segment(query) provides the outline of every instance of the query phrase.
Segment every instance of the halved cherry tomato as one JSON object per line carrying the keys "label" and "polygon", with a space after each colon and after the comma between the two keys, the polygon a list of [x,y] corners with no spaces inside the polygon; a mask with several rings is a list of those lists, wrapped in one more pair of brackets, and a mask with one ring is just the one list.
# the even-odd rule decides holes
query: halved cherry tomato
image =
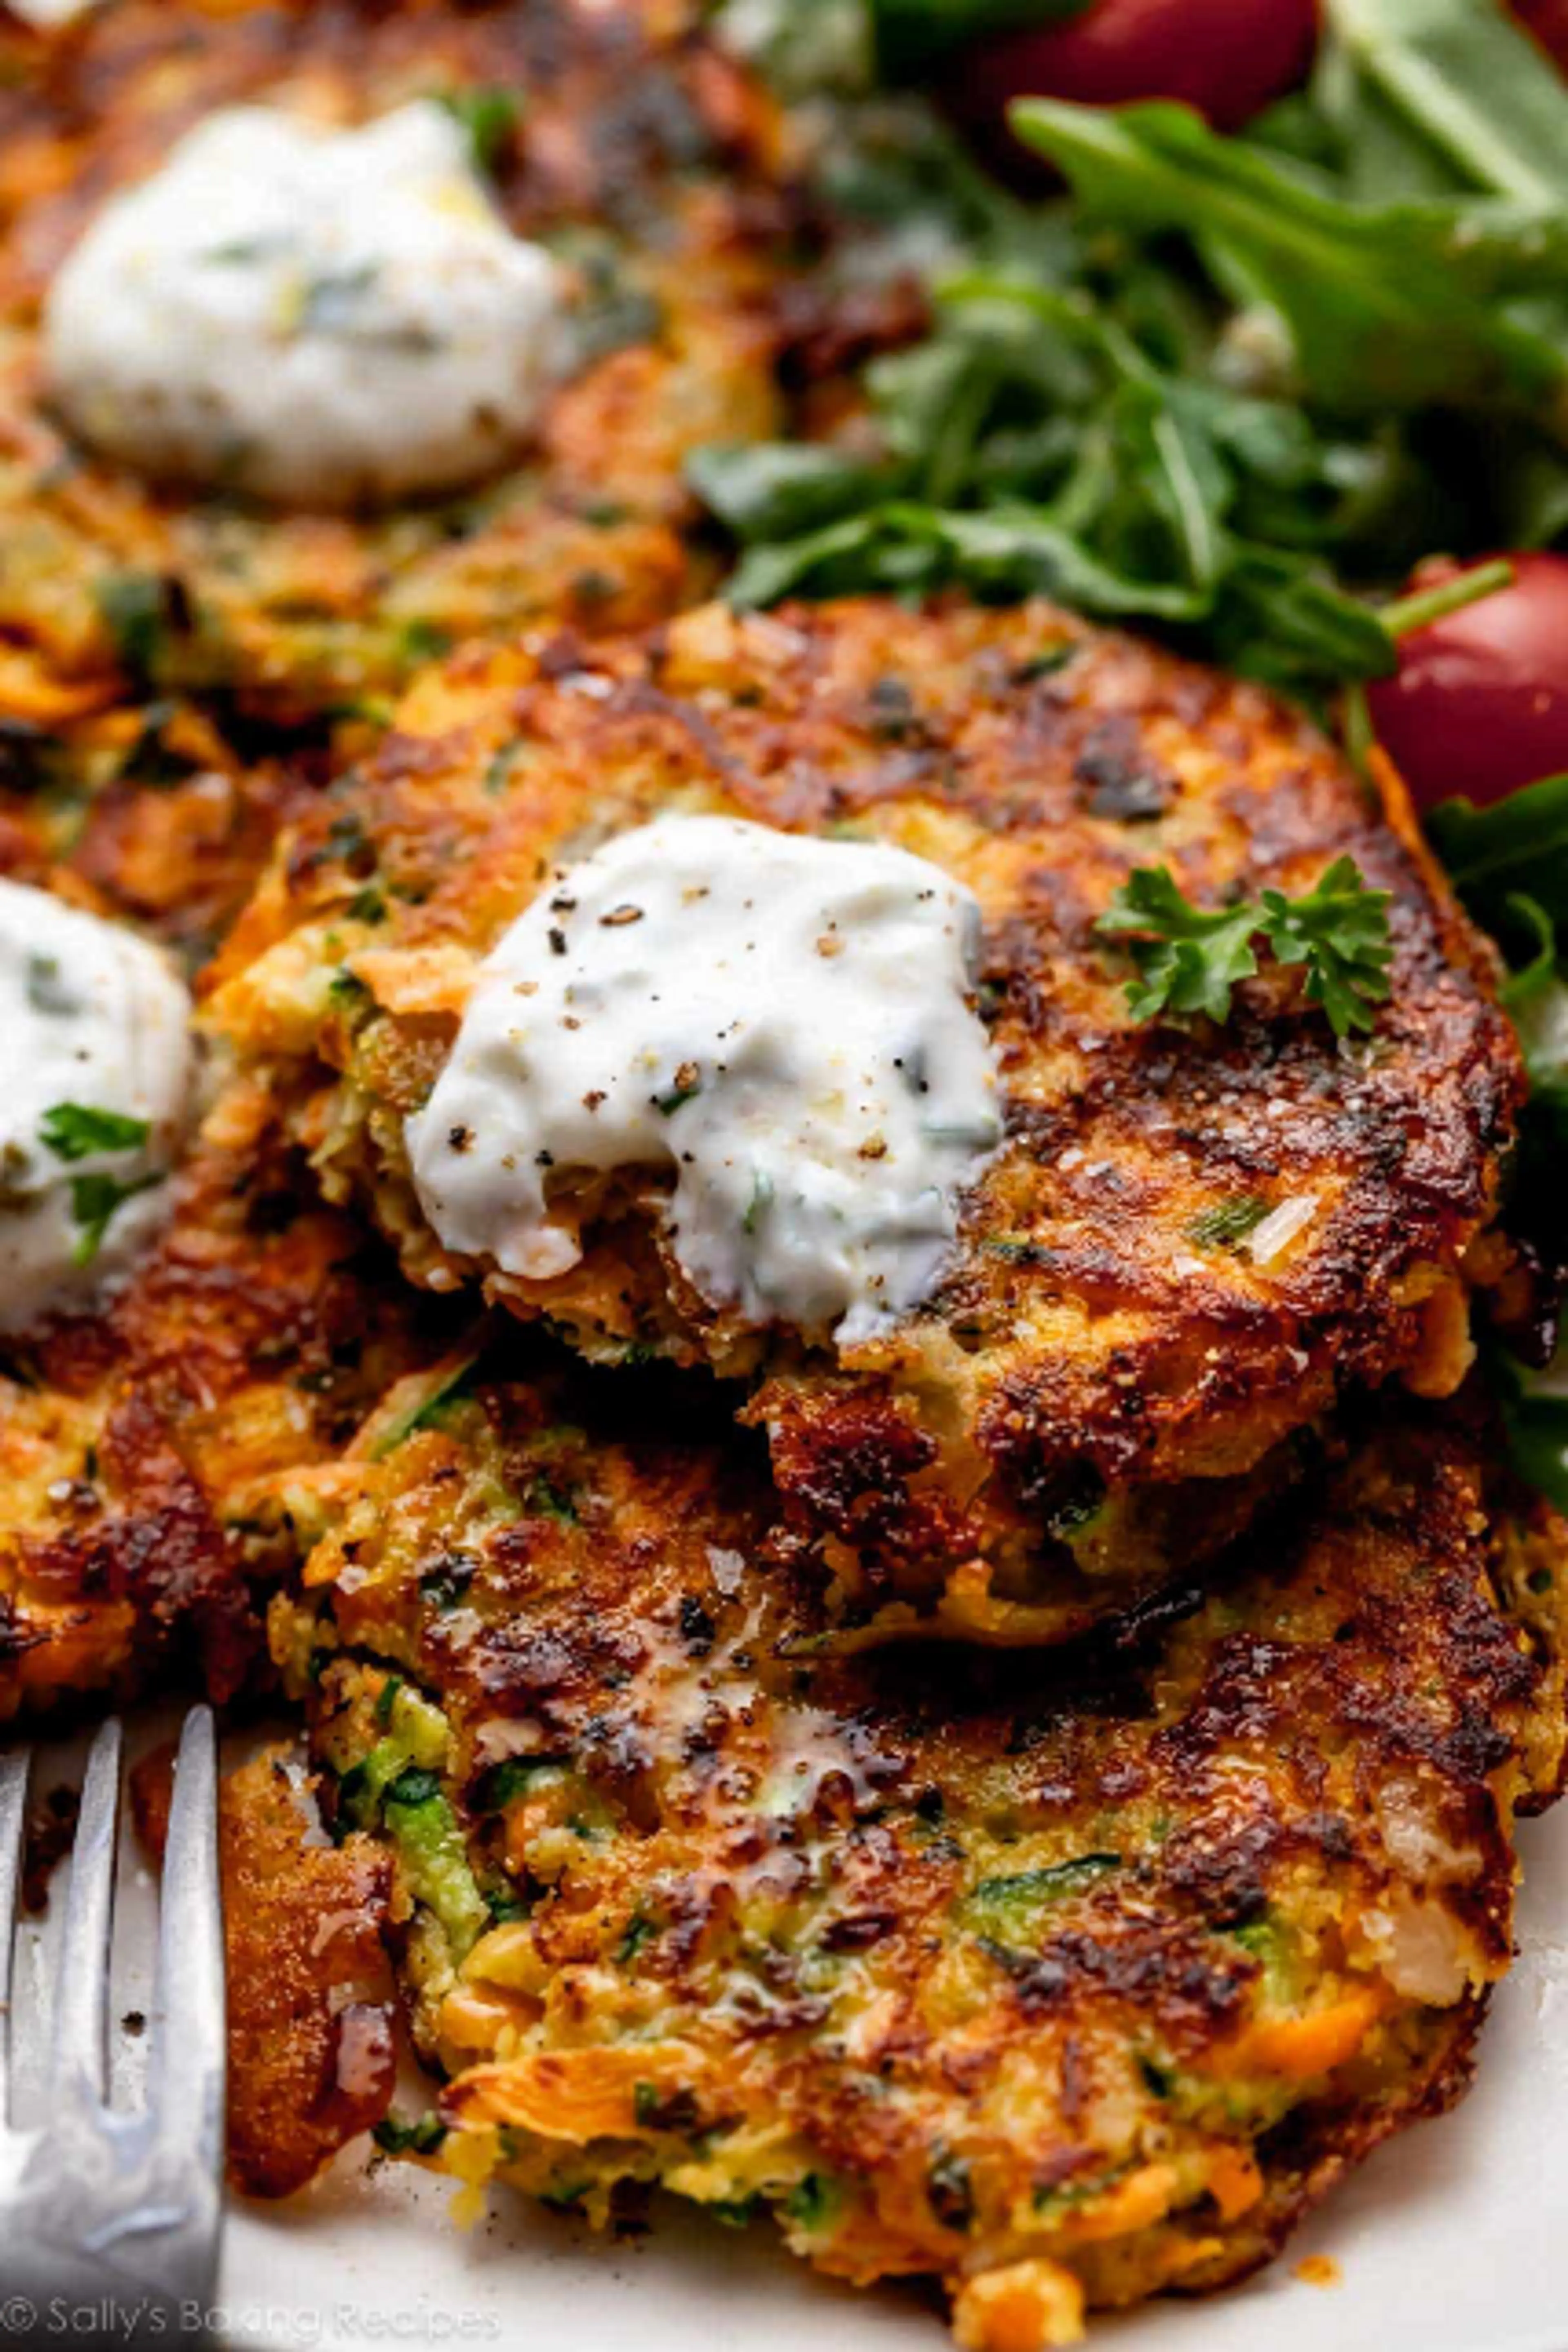
{"label": "halved cherry tomato", "polygon": [[[1367,698],[1375,732],[1423,809],[1457,795],[1484,806],[1544,777],[1568,772],[1568,556],[1531,552],[1513,557],[1514,583],[1403,638],[1397,676],[1370,687]],[[1415,586],[1430,586],[1461,567],[1425,567]]]}
{"label": "halved cherry tomato", "polygon": [[1007,168],[1039,167],[1005,128],[1006,107],[1017,97],[1041,95],[1103,106],[1159,98],[1185,101],[1222,130],[1235,129],[1305,78],[1319,31],[1316,0],[1096,0],[1082,16],[1054,26],[1022,30],[981,42],[943,67],[943,93],[956,116]]}

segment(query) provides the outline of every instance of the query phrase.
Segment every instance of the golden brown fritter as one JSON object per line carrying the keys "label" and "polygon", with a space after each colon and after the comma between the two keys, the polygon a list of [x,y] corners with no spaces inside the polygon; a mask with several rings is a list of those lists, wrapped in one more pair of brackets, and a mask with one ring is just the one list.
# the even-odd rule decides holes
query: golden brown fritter
{"label": "golden brown fritter", "polygon": [[[619,0],[588,8],[568,0],[110,0],[67,34],[42,45],[0,163],[0,680],[30,696],[39,677],[231,688],[288,719],[381,696],[433,650],[465,636],[532,625],[630,625],[688,602],[704,564],[686,544],[696,510],[680,476],[689,448],[778,430],[783,241],[798,222],[777,111],[739,68],[703,39],[686,0]],[[164,492],[72,446],[48,420],[40,388],[38,310],[53,272],[106,198],[150,171],[196,120],[217,106],[272,98],[330,121],[358,121],[416,96],[500,90],[517,101],[517,123],[498,130],[498,196],[518,231],[550,242],[576,272],[590,361],[546,411],[536,454],[470,496],[362,518],[253,513],[223,497]]]}
{"label": "golden brown fritter", "polygon": [[[1468,1362],[1467,1286],[1507,1263],[1489,1228],[1524,1082],[1487,950],[1461,918],[1408,824],[1400,837],[1320,734],[1266,694],[1035,603],[1004,614],[952,605],[921,615],[870,600],[740,619],[713,606],[616,646],[472,650],[420,681],[380,751],[323,803],[274,867],[216,969],[215,1021],[275,1093],[333,1197],[367,1202],[416,1282],[447,1289],[469,1278],[605,1361],[656,1351],[747,1378],[795,1522],[821,1541],[850,1619],[926,1623],[995,1641],[1053,1640],[1134,1602],[1229,1536],[1294,1467],[1294,1441],[1353,1385],[1399,1376],[1425,1394],[1451,1391]],[[980,1001],[999,1053],[1009,1139],[967,1196],[951,1271],[930,1302],[879,1337],[838,1353],[781,1328],[759,1333],[691,1291],[661,1233],[668,1176],[634,1171],[607,1183],[554,1171],[552,1213],[584,1236],[582,1265],[553,1282],[531,1284],[443,1254],[413,1195],[401,1127],[441,1067],[479,961],[561,861],[672,807],[901,845],[973,887],[986,920]],[[1310,887],[1342,854],[1393,896],[1393,992],[1370,1041],[1342,1045],[1283,966],[1244,984],[1228,1024],[1139,1025],[1127,1010],[1128,960],[1094,925],[1133,868],[1164,862],[1197,899]]]}
{"label": "golden brown fritter", "polygon": [[259,1120],[247,1130],[230,1112],[230,1134],[198,1145],[181,1177],[168,1228],[127,1286],[99,1314],[59,1318],[6,1344],[0,1359],[0,1720],[91,1694],[117,1699],[194,1654],[208,1691],[230,1698],[256,1667],[262,1648],[255,1591],[277,1576],[339,1472],[336,1459],[372,1402],[429,1354],[413,1303],[355,1226],[321,1207],[302,1172]]}
{"label": "golden brown fritter", "polygon": [[860,2284],[907,2272],[943,2278],[965,2346],[1016,2352],[1073,2336],[1082,2307],[1216,2285],[1248,2270],[1370,2147],[1462,2089],[1476,2024],[1511,1954],[1512,1817],[1555,1794],[1564,1762],[1564,1528],[1548,1514],[1492,1523],[1475,1433],[1455,1412],[1387,1421],[1341,1450],[1303,1501],[1239,1549],[1209,1595],[1185,1594],[1163,1642],[1046,1662],[979,1651],[823,1652],[816,1591],[779,1536],[764,1471],[720,1424],[716,1447],[693,1433],[693,1405],[656,1374],[517,1373],[521,1339],[504,1337],[466,1373],[451,1364],[416,1428],[383,1428],[362,1492],[307,1565],[305,1601],[274,1603],[272,1644],[335,1785],[337,1827],[376,1829],[396,1858],[403,1975],[423,2053],[444,2071],[442,2164],[471,2184],[497,2176],[601,2219],[627,2184],[660,2183],[735,2219],[771,2209],[797,2252]]}

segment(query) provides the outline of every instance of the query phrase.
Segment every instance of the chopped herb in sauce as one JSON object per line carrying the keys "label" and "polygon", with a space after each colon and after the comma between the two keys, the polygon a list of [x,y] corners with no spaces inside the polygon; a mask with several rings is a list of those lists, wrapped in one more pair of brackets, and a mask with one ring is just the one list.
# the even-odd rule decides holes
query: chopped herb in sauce
{"label": "chopped herb in sauce", "polygon": [[165,1181],[163,1171],[153,1171],[135,1181],[122,1183],[109,1174],[79,1174],[71,1180],[72,1215],[80,1231],[72,1252],[73,1265],[82,1268],[91,1265],[101,1249],[108,1226],[118,1210],[129,1200]]}
{"label": "chopped herb in sauce", "polygon": [[98,1152],[134,1150],[147,1143],[151,1122],[100,1108],[64,1102],[50,1108],[40,1124],[39,1136],[47,1149],[62,1160],[75,1161]]}

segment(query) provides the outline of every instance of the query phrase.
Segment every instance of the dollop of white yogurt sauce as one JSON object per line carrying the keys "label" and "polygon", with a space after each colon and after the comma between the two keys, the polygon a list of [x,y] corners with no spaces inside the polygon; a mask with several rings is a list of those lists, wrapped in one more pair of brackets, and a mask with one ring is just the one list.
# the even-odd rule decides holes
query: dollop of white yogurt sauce
{"label": "dollop of white yogurt sauce", "polygon": [[347,506],[456,488],[493,469],[525,438],[565,357],[561,273],[546,250],[510,233],[478,176],[462,126],[436,100],[416,100],[363,129],[331,130],[279,110],[244,106],[214,113],[179,142],[158,171],[105,207],[55,277],[45,312],[46,368],[53,398],[71,426],[98,449],[148,472],[227,488],[281,503]]}
{"label": "dollop of white yogurt sauce", "polygon": [[99,0],[9,0],[12,14],[36,27],[51,28],[64,25],[87,13],[89,8],[99,4]]}
{"label": "dollop of white yogurt sauce", "polygon": [[531,1280],[563,1275],[582,1255],[577,1234],[549,1213],[551,1171],[673,1169],[665,1233],[678,1263],[701,1296],[759,1326],[778,1319],[853,1346],[928,1296],[956,1235],[960,1199],[1001,1139],[995,1059],[973,997],[981,919],[974,896],[928,861],[895,847],[791,835],[742,820],[673,814],[614,838],[543,889],[487,958],[443,1075],[406,1130],[420,1201],[442,1245]]}
{"label": "dollop of white yogurt sauce", "polygon": [[0,1099],[0,1331],[23,1329],[47,1310],[87,1307],[122,1280],[167,1215],[170,1172],[189,1108],[194,1068],[188,992],[158,950],[133,934],[32,887],[0,879],[0,1019],[7,1043]]}

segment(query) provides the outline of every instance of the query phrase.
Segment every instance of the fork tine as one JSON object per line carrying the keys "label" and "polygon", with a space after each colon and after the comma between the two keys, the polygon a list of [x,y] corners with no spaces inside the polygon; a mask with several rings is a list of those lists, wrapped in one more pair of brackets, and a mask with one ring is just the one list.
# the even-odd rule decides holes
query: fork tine
{"label": "fork tine", "polygon": [[72,1854],[70,1881],[58,1963],[50,2077],[51,2099],[82,2089],[101,2101],[106,2088],[108,1985],[121,1740],[121,1723],[112,1718],[100,1728],[89,1753]]}
{"label": "fork tine", "polygon": [[26,1749],[0,1756],[0,2134],[5,2129],[9,2113],[9,2060],[14,1943],[19,1898],[30,1755]]}
{"label": "fork tine", "polygon": [[191,1709],[181,1738],[163,1862],[154,2042],[148,2096],[161,2138],[197,2157],[215,2173],[220,2159],[225,2084],[225,1973],[217,1824],[217,1779],[215,1727],[211,1709],[204,1706]]}

